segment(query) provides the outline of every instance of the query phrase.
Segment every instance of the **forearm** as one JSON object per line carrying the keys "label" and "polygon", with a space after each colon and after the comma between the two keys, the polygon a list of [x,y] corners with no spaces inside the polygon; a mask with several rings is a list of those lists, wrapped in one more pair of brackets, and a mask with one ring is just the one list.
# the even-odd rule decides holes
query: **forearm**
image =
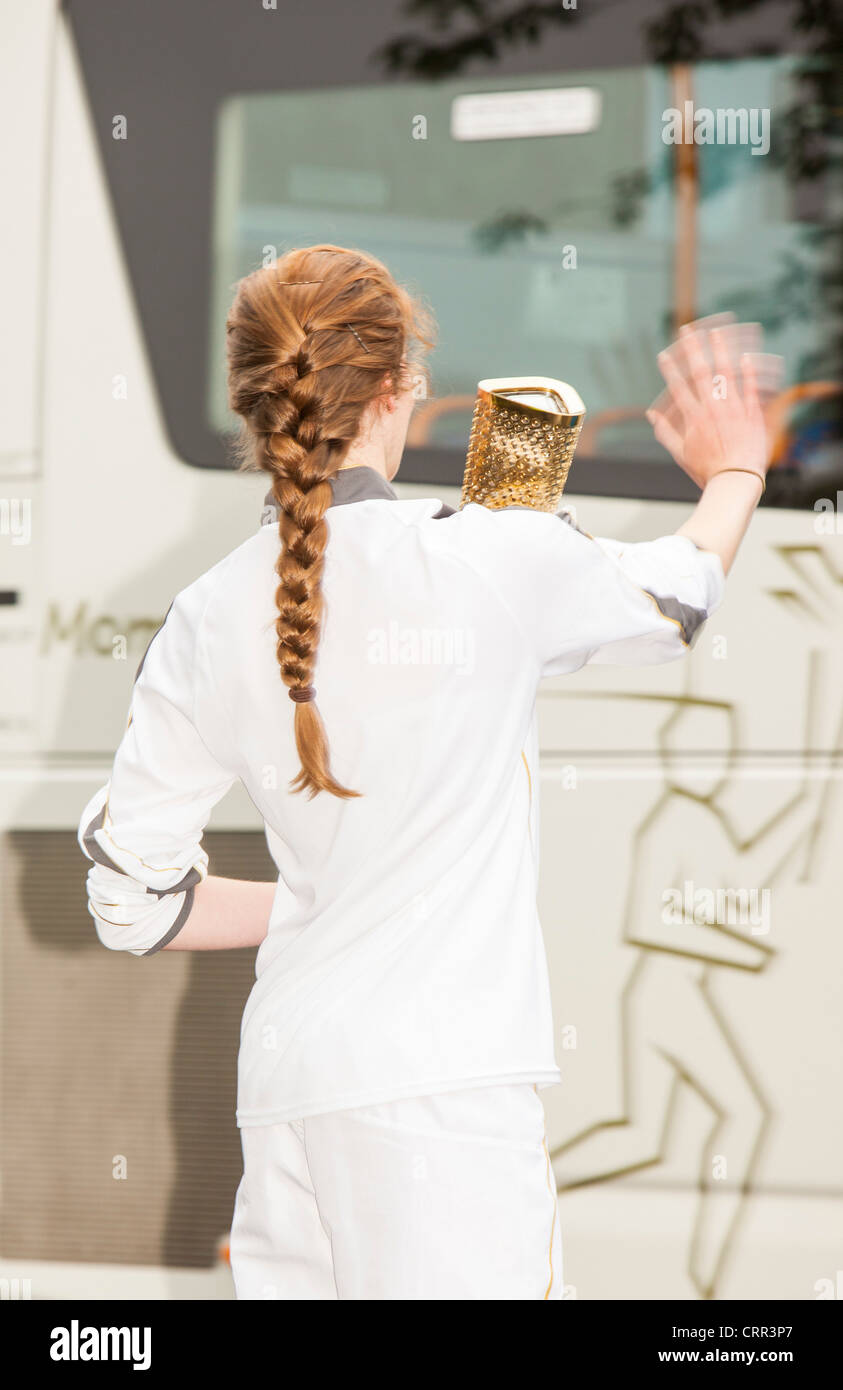
{"label": "forearm", "polygon": [[260,946],[266,935],[276,888],[275,882],[245,881],[210,876],[195,888],[192,908],[185,923],[174,938],[162,949],[175,951],[243,948]]}
{"label": "forearm", "polygon": [[725,574],[729,571],[763,492],[761,479],[742,472],[727,471],[717,474],[709,480],[691,516],[678,530],[676,534],[686,536],[702,549],[719,555]]}

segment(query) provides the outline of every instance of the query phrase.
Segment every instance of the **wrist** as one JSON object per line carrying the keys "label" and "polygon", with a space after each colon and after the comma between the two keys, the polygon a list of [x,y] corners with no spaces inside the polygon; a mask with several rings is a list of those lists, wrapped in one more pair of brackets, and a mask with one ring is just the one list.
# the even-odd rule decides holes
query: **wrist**
{"label": "wrist", "polygon": [[711,474],[704,484],[705,491],[718,479],[732,480],[727,483],[720,482],[720,488],[730,487],[736,495],[746,496],[753,495],[758,502],[766,489],[766,481],[764,475],[758,470],[752,468],[735,465],[722,468]]}

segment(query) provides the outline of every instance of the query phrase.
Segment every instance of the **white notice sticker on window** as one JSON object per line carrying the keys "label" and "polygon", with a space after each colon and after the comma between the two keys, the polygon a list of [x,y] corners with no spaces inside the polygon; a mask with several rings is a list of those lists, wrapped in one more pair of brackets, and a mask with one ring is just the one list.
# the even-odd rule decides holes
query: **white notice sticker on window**
{"label": "white notice sticker on window", "polygon": [[454,98],[451,108],[451,136],[456,140],[486,140],[586,133],[599,127],[601,111],[601,94],[597,89],[584,87],[464,94]]}

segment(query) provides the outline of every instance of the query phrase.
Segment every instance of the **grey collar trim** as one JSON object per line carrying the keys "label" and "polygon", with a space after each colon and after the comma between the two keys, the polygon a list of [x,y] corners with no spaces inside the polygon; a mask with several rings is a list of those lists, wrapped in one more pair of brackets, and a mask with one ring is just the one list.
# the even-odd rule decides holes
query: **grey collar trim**
{"label": "grey collar trim", "polygon": [[333,505],[340,505],[377,498],[397,500],[397,494],[388,481],[378,472],[369,466],[359,465],[340,470],[331,483],[333,498]]}
{"label": "grey collar trim", "polygon": [[[371,499],[397,500],[397,494],[390,484],[377,470],[365,465],[359,465],[340,470],[330,483],[332,491],[332,506],[343,505]],[[261,517],[261,525],[278,522],[278,509],[271,489],[264,498],[264,507]]]}

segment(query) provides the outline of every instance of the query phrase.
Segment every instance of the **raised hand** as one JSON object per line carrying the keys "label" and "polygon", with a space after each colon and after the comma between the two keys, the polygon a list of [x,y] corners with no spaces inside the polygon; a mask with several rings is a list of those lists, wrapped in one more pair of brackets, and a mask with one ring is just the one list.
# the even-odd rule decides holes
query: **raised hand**
{"label": "raised hand", "polygon": [[[734,362],[727,344],[743,326],[702,328],[687,324],[681,331],[679,341],[658,356],[659,366],[668,388],[647,413],[657,439],[701,489],[718,472],[736,469],[756,474],[763,482],[769,463],[770,448],[761,399],[757,368],[758,354],[743,352]],[[765,366],[779,364],[775,376],[781,377],[781,359],[764,357]]]}

